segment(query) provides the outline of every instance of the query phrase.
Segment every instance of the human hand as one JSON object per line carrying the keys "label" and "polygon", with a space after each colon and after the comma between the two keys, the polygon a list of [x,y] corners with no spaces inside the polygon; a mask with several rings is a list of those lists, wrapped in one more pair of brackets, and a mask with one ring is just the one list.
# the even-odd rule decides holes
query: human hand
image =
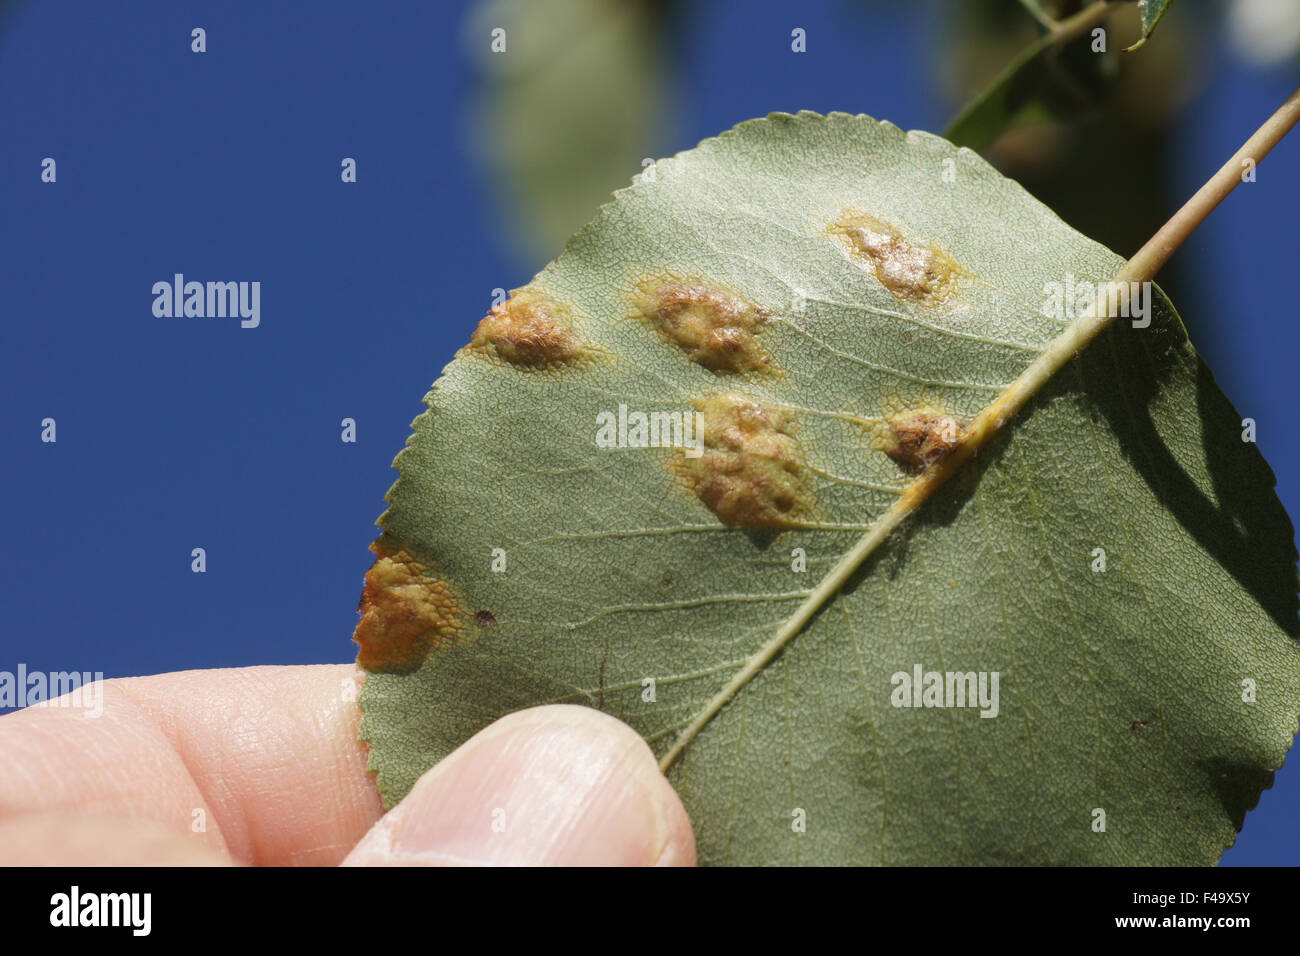
{"label": "human hand", "polygon": [[29,708],[0,718],[0,865],[443,865],[447,864],[694,865],[695,844],[685,810],[640,737],[625,724],[587,707],[549,705],[509,715],[486,728],[422,777],[405,800],[385,816],[356,731],[360,713],[347,688],[359,686],[364,675],[349,664],[191,671],[103,682],[100,715],[60,705]]}

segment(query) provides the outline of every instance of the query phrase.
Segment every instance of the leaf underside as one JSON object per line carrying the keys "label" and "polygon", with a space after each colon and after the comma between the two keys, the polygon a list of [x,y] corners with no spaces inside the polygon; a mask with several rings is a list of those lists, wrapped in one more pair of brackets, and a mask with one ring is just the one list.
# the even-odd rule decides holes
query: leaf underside
{"label": "leaf underside", "polygon": [[[618,193],[528,288],[559,308],[585,360],[545,368],[467,348],[444,371],[398,460],[383,540],[453,592],[457,625],[407,672],[371,672],[361,695],[363,735],[388,806],[404,796],[421,773],[497,717],[541,702],[597,706],[634,726],[660,755],[912,479],[867,423],[900,408],[928,407],[967,421],[999,394],[1065,324],[1043,314],[1044,283],[1109,279],[1123,260],[1084,237],[970,151],[863,116],[798,114],[751,121],[655,167],[657,175]],[[1296,730],[1300,686],[1294,537],[1268,467],[1191,345],[1173,308],[1158,291],[1149,329],[1118,319],[878,550],[790,644],[711,720],[667,772],[692,817],[702,863],[1210,864],[1220,856],[1282,761]],[[807,506],[793,526],[731,527],[680,479],[681,450],[596,447],[596,417],[623,404],[645,412],[681,410],[719,392],[744,396],[787,417]],[[762,365],[715,369],[635,316],[647,277],[690,277],[761,309]],[[899,295],[835,228],[849,213],[887,224],[903,241],[941,250],[957,267],[951,294],[925,301]],[[893,674],[923,671],[999,673],[999,714],[983,719],[978,708],[892,706]],[[806,551],[806,572],[792,571],[794,548]]]}

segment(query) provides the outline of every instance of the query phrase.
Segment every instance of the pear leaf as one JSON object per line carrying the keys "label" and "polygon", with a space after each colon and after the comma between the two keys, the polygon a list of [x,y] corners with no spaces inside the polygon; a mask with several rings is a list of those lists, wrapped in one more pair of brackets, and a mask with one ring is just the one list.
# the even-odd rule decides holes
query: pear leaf
{"label": "pear leaf", "polygon": [[[1294,532],[1252,434],[1192,347],[1172,304],[1153,286],[1035,394],[1028,404],[835,588],[818,583],[983,410],[1055,339],[1122,264],[968,149],[858,115],[798,113],[751,121],[666,161],[619,193],[532,282],[492,310],[435,384],[397,466],[360,609],[363,729],[380,789],[391,807],[429,767],[499,716],[537,704],[567,702],[599,708],[631,724],[653,748],[692,816],[701,862],[717,864],[1212,864],[1230,843],[1293,741],[1300,705]],[[816,610],[776,654],[761,651],[809,601]]]}

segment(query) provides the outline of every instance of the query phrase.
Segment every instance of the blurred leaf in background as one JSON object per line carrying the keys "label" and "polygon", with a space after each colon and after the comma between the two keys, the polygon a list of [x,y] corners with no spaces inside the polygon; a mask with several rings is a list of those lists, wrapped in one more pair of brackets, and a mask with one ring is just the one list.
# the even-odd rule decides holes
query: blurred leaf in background
{"label": "blurred leaf in background", "polygon": [[529,268],[548,260],[611,194],[643,169],[643,161],[658,155],[670,97],[667,37],[675,3],[669,0],[487,0],[473,9],[467,23],[465,42],[482,78],[471,137],[481,160],[493,175],[500,201],[524,228],[508,230]]}
{"label": "blurred leaf in background", "polygon": [[[1159,35],[1135,53],[1123,49],[1142,30],[1136,4],[1110,4],[1098,26],[1106,31],[1104,51],[1098,49],[1093,24],[1065,45],[1042,44],[1043,29],[1020,0],[973,0],[963,4],[936,42],[936,74],[954,108],[966,106],[946,134],[960,144],[982,151],[1003,173],[1016,180],[1078,230],[1125,256],[1133,252],[1167,220],[1182,198],[1169,192],[1179,180],[1170,173],[1178,159],[1169,133],[1175,116],[1210,77],[1194,65],[1205,61],[1200,39],[1176,13],[1162,21]],[[1045,16],[1062,23],[1088,12],[1085,0],[1053,0],[1039,5]],[[1175,298],[1183,291],[1178,262],[1162,271],[1162,285]],[[970,103],[985,101],[982,115],[973,116]],[[1009,76],[1008,65],[1023,59],[1021,71]],[[984,93],[992,83],[1003,87],[990,98]],[[1188,317],[1194,341],[1196,317]],[[1026,47],[1039,52],[1024,59]]]}
{"label": "blurred leaf in background", "polygon": [[[1003,64],[965,105],[944,131],[945,138],[978,151],[985,150],[1000,134],[1019,127],[1058,119],[1065,120],[1095,110],[1111,96],[1120,69],[1116,58],[1097,55],[1108,48],[1105,23],[1112,11],[1102,4],[1089,4],[1056,22],[1035,0],[1019,0],[1018,4],[980,2],[966,5],[957,22],[962,35],[975,40],[975,44],[951,51],[955,56],[977,62],[987,59],[989,64]],[[1093,36],[1099,28],[1103,35]]]}

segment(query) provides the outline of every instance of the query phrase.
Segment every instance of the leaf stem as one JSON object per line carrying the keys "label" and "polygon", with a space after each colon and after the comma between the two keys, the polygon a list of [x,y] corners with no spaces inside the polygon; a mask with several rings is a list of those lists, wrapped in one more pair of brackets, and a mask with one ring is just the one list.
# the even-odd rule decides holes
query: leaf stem
{"label": "leaf stem", "polygon": [[1048,31],[1053,31],[1056,29],[1058,22],[1047,14],[1038,4],[1038,0],[1020,0],[1021,6],[1025,8],[1036,21]]}
{"label": "leaf stem", "polygon": [[1109,16],[1117,4],[1114,0],[1099,0],[1064,20],[1052,22],[1050,37],[1053,45],[1063,45],[1086,33]]}
{"label": "leaf stem", "polygon": [[1300,120],[1300,89],[1297,89],[1246,142],[1129,261],[1117,277],[1139,281],[1149,281],[1168,260],[1182,243],[1241,181],[1245,161],[1250,159],[1255,166],[1271,151]]}
{"label": "leaf stem", "polygon": [[[666,772],[710,720],[788,644],[890,534],[981,447],[989,441],[1055,373],[1087,345],[1115,318],[1107,312],[1108,289],[1103,288],[1088,311],[1075,320],[988,406],[969,425],[965,439],[908,485],[899,499],[864,534],[821,581],[800,606],[690,722],[659,761],[660,769]],[[1130,282],[1150,282],[1172,254],[1242,180],[1243,162],[1248,159],[1258,164],[1300,119],[1300,89],[1295,90],[1282,105],[1135,255],[1127,261],[1111,281],[1119,286],[1116,314],[1126,312]]]}

